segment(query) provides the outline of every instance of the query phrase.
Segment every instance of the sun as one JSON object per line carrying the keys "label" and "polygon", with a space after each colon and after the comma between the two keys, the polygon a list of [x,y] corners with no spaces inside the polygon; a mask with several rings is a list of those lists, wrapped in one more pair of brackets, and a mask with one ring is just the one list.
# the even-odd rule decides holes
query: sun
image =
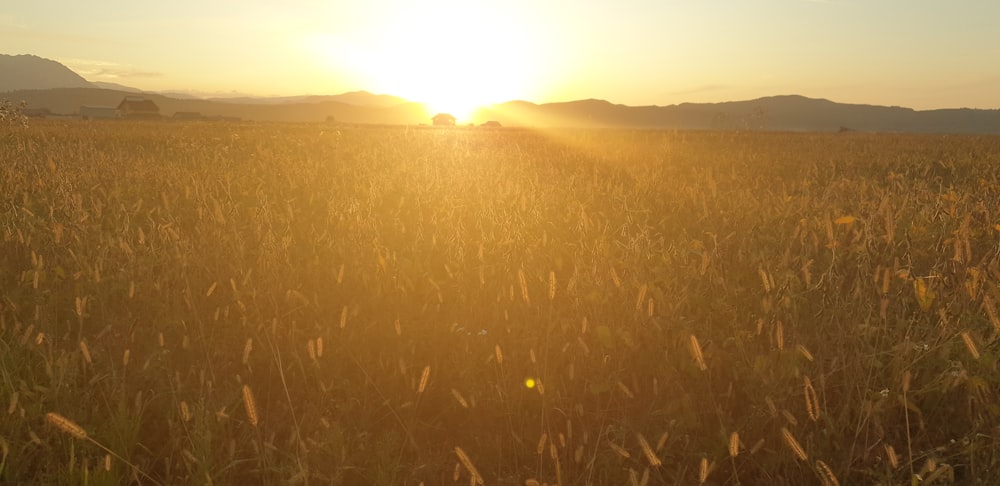
{"label": "sun", "polygon": [[477,107],[518,99],[527,99],[536,93],[543,65],[541,51],[531,29],[477,2],[434,2],[411,6],[403,4],[387,18],[365,30],[360,39],[322,34],[313,37],[314,48],[330,62],[351,71],[369,91],[390,94],[424,104],[429,116],[439,113],[452,114],[460,124],[470,122]]}

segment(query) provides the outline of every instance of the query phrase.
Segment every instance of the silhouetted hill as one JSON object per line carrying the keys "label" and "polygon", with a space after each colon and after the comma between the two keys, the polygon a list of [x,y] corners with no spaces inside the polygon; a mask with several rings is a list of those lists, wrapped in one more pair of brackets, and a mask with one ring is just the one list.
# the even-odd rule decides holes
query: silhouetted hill
{"label": "silhouetted hill", "polygon": [[935,133],[1000,133],[1000,110],[962,109],[949,109],[918,111],[909,108],[837,103],[823,99],[814,99],[796,95],[763,97],[755,100],[714,103],[687,103],[665,106],[643,106],[637,107],[613,104],[602,100],[584,100],[559,103],[538,104],[516,101],[486,107],[475,114],[476,124],[495,119],[505,126],[557,126],[692,129],[739,129],[795,131],[837,131],[843,128],[861,131]]}
{"label": "silhouetted hill", "polygon": [[[508,127],[556,127],[753,130],[804,131],[829,132],[843,130],[879,132],[946,133],[1000,133],[1000,110],[952,109],[918,111],[909,108],[837,103],[827,100],[790,95],[721,103],[687,103],[665,106],[627,106],[594,99],[542,104],[514,101],[486,107],[476,112],[472,120],[476,125],[493,119]],[[334,121],[350,123],[389,124],[427,124],[430,120],[423,105],[390,96],[359,92],[330,96],[303,96],[239,102],[234,99],[211,100],[192,98],[182,99],[148,92],[141,95],[156,102],[165,118],[177,112],[197,112],[210,117],[234,117],[247,120],[303,122]],[[117,106],[125,96],[136,94],[132,91],[91,88],[59,88],[11,91],[1,96],[16,101],[26,101],[29,108],[45,109],[58,114],[76,114],[82,105]]]}
{"label": "silhouetted hill", "polygon": [[65,66],[55,61],[32,55],[8,55],[0,54],[0,93],[17,90],[32,89],[71,88],[81,88],[94,87],[89,82]]}
{"label": "silhouetted hill", "polygon": [[[381,124],[412,124],[429,123],[424,107],[416,103],[406,103],[389,107],[358,106],[340,102],[330,101],[271,104],[245,104],[196,99],[177,99],[158,94],[145,93],[141,95],[157,104],[163,117],[170,117],[177,112],[197,112],[207,116],[235,117],[247,120],[267,121],[312,122],[326,121],[330,117],[339,122]],[[117,106],[125,96],[134,96],[136,93],[92,88],[67,88],[44,90],[25,90],[4,94],[11,100],[27,102],[28,108],[46,108],[54,114],[76,114],[82,105],[99,106]]]}

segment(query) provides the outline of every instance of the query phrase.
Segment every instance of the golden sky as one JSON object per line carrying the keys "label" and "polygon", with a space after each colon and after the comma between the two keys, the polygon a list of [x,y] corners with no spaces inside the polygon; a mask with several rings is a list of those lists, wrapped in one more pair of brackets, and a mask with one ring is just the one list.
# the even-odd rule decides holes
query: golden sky
{"label": "golden sky", "polygon": [[332,94],[360,90],[396,95],[446,111],[518,99],[540,102],[598,98],[633,106],[740,100],[780,94],[798,94],[841,102],[907,106],[918,109],[963,107],[1000,108],[1000,28],[1000,2],[964,0],[625,0],[618,2],[581,0],[427,1],[379,0],[351,1],[174,0],[170,2],[37,0],[0,3],[0,54],[34,54],[62,62],[92,81],[109,81],[144,89],[268,95]]}

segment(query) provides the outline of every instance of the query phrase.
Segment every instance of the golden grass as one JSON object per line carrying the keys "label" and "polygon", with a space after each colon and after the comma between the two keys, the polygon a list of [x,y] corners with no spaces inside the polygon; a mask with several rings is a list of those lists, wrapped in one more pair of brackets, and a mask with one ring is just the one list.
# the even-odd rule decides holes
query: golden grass
{"label": "golden grass", "polygon": [[808,460],[808,455],[794,436],[787,428],[782,427],[781,430],[782,437],[785,443],[798,460],[804,461]]}
{"label": "golden grass", "polygon": [[708,367],[704,360],[702,349],[697,337],[692,333],[689,337],[689,351],[692,357],[701,371],[707,371]]}
{"label": "golden grass", "polygon": [[816,460],[815,464],[821,478],[824,486],[840,486],[840,483],[837,478],[834,474],[831,469],[826,463],[821,460]]}
{"label": "golden grass", "polygon": [[85,429],[73,421],[55,412],[48,412],[45,416],[47,422],[65,433],[80,440],[86,440],[88,435]]}
{"label": "golden grass", "polygon": [[259,425],[259,417],[257,405],[251,388],[249,385],[244,384],[242,387],[242,398],[248,422],[255,428]]}
{"label": "golden grass", "polygon": [[662,466],[662,462],[651,447],[645,438],[641,433],[637,433],[636,437],[642,451],[648,462],[651,467],[658,467]]}
{"label": "golden grass", "polygon": [[815,422],[819,420],[821,412],[818,395],[809,377],[808,376],[804,376],[803,394],[805,399],[807,413],[810,419]]}
{"label": "golden grass", "polygon": [[[12,377],[0,426],[9,449],[0,473],[9,482],[89,483],[278,483],[304,480],[349,484],[437,484],[455,443],[477,453],[476,476],[458,459],[458,474],[487,483],[530,476],[540,483],[651,484],[683,478],[735,484],[779,484],[903,482],[933,453],[939,463],[923,477],[993,477],[1000,469],[1000,455],[987,432],[998,419],[992,346],[1000,263],[1000,138],[647,131],[486,132],[305,125],[66,124],[42,122],[26,131],[0,134],[0,220],[0,372]],[[83,444],[39,439],[39,402],[72,417],[102,420]],[[95,436],[138,466],[100,471],[100,456],[81,451]],[[246,428],[239,428],[228,386],[245,387]],[[712,463],[723,430],[729,460]],[[901,459],[888,443],[905,444]]]}
{"label": "golden grass", "polygon": [[484,480],[474,465],[469,457],[461,447],[455,446],[454,450],[460,462],[465,468],[472,478],[470,482],[477,484],[484,484]]}

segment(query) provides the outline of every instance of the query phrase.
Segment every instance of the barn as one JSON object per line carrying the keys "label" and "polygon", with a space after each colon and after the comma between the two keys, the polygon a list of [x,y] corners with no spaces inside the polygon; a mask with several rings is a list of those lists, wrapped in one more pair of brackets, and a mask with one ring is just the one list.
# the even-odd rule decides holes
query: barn
{"label": "barn", "polygon": [[121,117],[128,119],[156,119],[160,118],[159,107],[152,101],[139,96],[126,96],[117,107]]}

